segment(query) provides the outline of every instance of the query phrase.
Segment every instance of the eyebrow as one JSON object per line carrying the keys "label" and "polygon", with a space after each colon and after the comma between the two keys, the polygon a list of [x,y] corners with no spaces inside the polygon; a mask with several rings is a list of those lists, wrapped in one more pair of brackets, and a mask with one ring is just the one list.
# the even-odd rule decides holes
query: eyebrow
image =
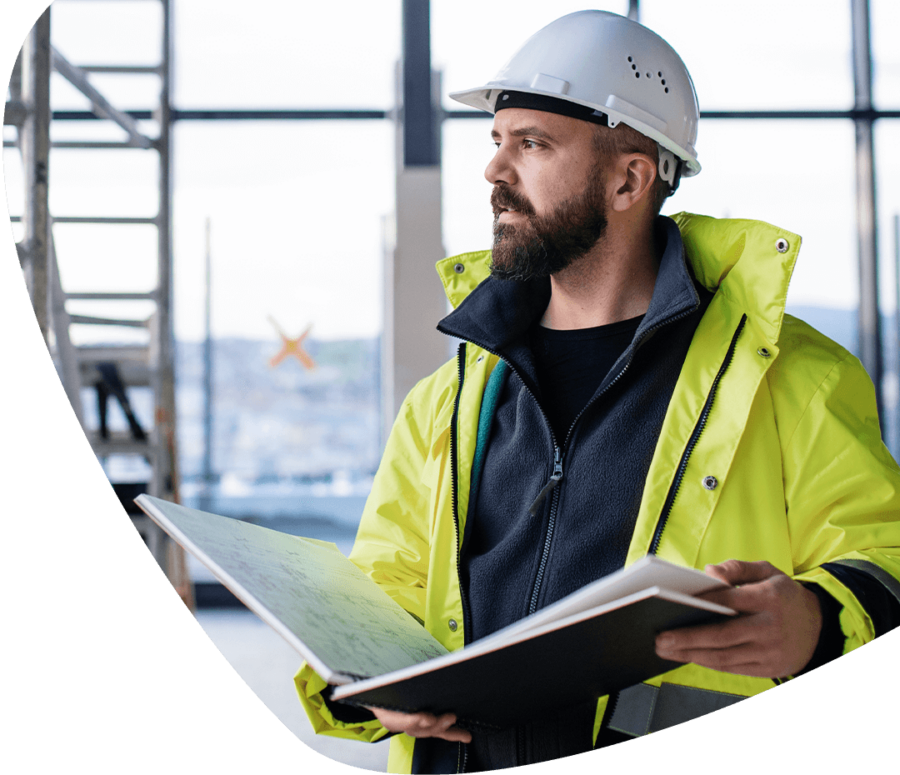
{"label": "eyebrow", "polygon": [[[518,128],[509,131],[508,134],[515,137],[527,136],[531,136],[546,140],[551,140],[553,139],[551,135],[543,130],[535,126],[531,126],[529,127]],[[502,135],[494,128],[491,133],[491,138],[496,139]]]}

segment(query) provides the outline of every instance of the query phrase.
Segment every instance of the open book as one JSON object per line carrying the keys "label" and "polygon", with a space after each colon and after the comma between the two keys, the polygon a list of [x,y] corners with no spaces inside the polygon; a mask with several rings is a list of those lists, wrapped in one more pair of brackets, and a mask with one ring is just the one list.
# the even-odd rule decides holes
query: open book
{"label": "open book", "polygon": [[282,635],[328,683],[337,685],[332,698],[350,703],[409,711],[454,712],[468,726],[500,727],[536,718],[543,712],[584,702],[645,680],[678,666],[655,655],[654,640],[659,631],[722,618],[735,612],[694,597],[726,585],[696,570],[681,567],[650,556],[591,584],[507,628],[451,653],[331,543],[294,536],[142,495],[135,502],[178,543],[195,556],[250,609]]}

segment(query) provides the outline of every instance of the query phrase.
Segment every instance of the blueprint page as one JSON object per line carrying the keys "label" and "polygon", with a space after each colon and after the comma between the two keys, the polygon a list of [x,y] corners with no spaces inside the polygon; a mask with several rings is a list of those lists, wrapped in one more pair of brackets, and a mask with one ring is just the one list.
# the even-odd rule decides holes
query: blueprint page
{"label": "blueprint page", "polygon": [[221,517],[143,495],[136,502],[180,544],[203,562],[232,592],[295,647],[326,680],[341,684],[353,677],[377,676],[448,653],[427,631],[330,543],[297,537],[225,517]]}

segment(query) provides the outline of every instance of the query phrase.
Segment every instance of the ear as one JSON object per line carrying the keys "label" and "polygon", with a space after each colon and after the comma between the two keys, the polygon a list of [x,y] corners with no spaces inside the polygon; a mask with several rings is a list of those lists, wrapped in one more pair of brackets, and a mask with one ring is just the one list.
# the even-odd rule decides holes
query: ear
{"label": "ear", "polygon": [[649,155],[641,153],[621,154],[615,163],[608,193],[608,200],[610,209],[617,212],[624,212],[629,210],[640,202],[648,200],[650,191],[657,176],[656,164]]}

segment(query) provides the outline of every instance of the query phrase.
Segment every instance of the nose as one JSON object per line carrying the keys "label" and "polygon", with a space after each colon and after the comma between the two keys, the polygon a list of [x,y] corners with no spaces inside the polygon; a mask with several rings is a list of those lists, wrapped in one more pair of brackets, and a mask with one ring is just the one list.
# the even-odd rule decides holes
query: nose
{"label": "nose", "polygon": [[486,180],[493,185],[504,183],[511,186],[515,181],[515,173],[509,157],[508,144],[500,143],[493,157],[486,167],[484,173]]}

